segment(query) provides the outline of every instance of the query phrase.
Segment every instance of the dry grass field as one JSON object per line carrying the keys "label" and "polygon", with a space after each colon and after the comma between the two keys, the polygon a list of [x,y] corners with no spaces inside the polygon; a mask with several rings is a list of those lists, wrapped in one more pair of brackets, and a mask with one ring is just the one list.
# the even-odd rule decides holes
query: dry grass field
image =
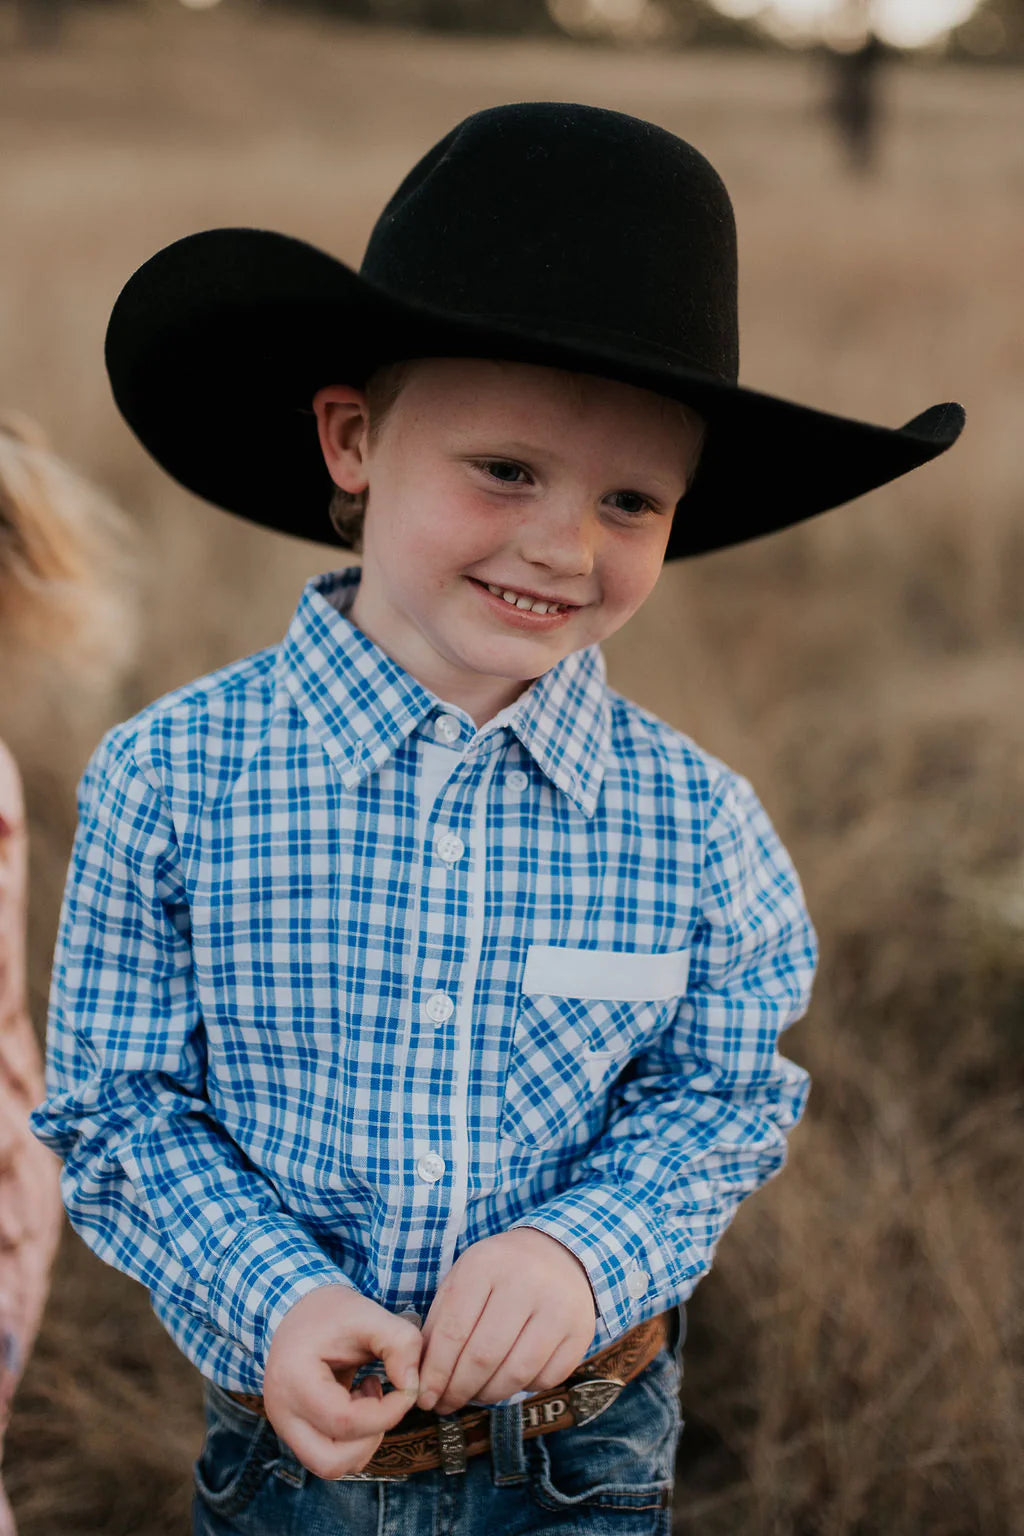
{"label": "dry grass field", "polygon": [[[872,181],[850,180],[817,113],[821,82],[804,59],[613,54],[583,47],[380,36],[254,8],[195,13],[155,1],[148,8],[77,7],[59,53],[15,52],[0,9],[0,399],[36,415],[68,457],[115,492],[139,526],[140,639],[124,674],[90,693],[26,656],[0,658],[0,730],[19,754],[28,783],[34,840],[31,989],[40,1029],[77,774],[101,730],[162,691],[280,636],[305,576],[331,562],[323,549],[250,528],[191,500],[150,465],[114,412],[102,367],[102,330],[120,282],[162,243],[199,227],[245,222],[290,230],[357,262],[379,205],[424,148],[469,110],[521,98],[579,99],[643,114],[692,139],[717,163],[734,195],[740,231],[743,376],[752,385],[893,425],[944,398],[966,403],[969,429],[952,454],[903,481],[799,530],[669,571],[646,609],[609,648],[612,681],[751,776],[795,855],[822,938],[822,971],[811,1014],[787,1038],[816,1085],[785,1175],[744,1206],[693,1306],[675,1520],[687,1536],[1011,1536],[1024,1518],[1021,1184],[1024,1017],[1024,94],[1017,74],[903,64],[888,72],[883,166]],[[201,1425],[198,1381],[158,1326],[138,1285],[102,1265],[67,1233],[40,1342],[23,1382],[9,1436],[7,1481],[24,1536],[184,1536]],[[762,465],[766,481],[788,474],[776,460]]]}

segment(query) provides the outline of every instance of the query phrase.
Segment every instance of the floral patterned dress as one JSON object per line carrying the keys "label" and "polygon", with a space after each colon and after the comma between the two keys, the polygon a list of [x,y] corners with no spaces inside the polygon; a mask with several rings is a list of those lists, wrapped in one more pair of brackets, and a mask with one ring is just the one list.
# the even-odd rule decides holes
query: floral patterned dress
{"label": "floral patterned dress", "polygon": [[[20,781],[13,759],[0,741],[0,1453],[15,1390],[36,1334],[47,1293],[50,1269],[62,1225],[58,1159],[28,1132],[27,1113],[44,1096],[41,1055],[27,1010],[25,988],[25,940],[27,841]],[[15,1526],[0,1483],[0,1536],[10,1536]]]}

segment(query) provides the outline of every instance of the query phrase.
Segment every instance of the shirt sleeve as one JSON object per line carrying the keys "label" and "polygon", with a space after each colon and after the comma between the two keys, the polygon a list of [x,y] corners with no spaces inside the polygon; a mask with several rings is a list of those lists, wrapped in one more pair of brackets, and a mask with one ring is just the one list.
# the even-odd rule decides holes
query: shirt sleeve
{"label": "shirt sleeve", "polygon": [[323,1284],[353,1284],[283,1207],[272,1184],[253,1166],[217,1121],[205,1092],[206,1041],[193,975],[189,910],[177,840],[165,798],[125,750],[115,750],[108,736],[85,771],[79,790],[79,820],[64,897],[53,969],[44,1100],[29,1119],[34,1134],[63,1158],[62,1195],[72,1225],[97,1255],[249,1353],[262,1371],[275,1325],[304,1294]]}
{"label": "shirt sleeve", "polygon": [[709,823],[698,920],[692,941],[688,990],[668,1029],[631,1064],[613,1091],[605,1133],[574,1172],[572,1185],[514,1224],[541,1229],[573,1252],[587,1272],[599,1308],[594,1348],[611,1341],[639,1322],[685,1300],[712,1261],[715,1246],[744,1198],[784,1166],[787,1135],[804,1111],[809,1083],[807,1072],[778,1054],[778,1035],[806,1011],[818,952],[796,872],[749,783],[730,774],[718,792]]}

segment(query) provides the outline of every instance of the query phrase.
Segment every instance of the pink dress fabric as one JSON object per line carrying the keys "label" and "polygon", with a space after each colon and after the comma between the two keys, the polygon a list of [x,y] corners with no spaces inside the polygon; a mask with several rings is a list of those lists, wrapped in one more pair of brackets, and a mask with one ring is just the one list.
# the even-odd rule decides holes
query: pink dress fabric
{"label": "pink dress fabric", "polygon": [[[37,1332],[49,1284],[49,1274],[62,1226],[58,1159],[29,1133],[26,1116],[44,1095],[41,1054],[27,1010],[25,980],[27,842],[21,784],[12,756],[0,741],[0,1455],[14,1393]],[[0,1536],[12,1536],[13,1518],[0,1482]]]}

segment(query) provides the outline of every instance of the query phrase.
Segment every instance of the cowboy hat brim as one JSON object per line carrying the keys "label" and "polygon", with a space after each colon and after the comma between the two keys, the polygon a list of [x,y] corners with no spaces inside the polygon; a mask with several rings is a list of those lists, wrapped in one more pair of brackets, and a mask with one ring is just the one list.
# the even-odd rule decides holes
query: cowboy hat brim
{"label": "cowboy hat brim", "polygon": [[162,467],[187,489],[230,512],[303,538],[338,544],[327,513],[332,487],[319,447],[311,396],[329,382],[359,385],[382,363],[415,357],[474,356],[533,363],[613,378],[689,404],[708,420],[708,432],[697,477],[676,511],[666,557],[680,558],[730,545],[792,525],[879,487],[938,456],[957,441],[965,414],[955,402],[935,405],[896,430],[834,415],[718,379],[648,341],[544,321],[440,311],[385,291],[336,258],[303,241],[268,230],[216,229],[185,237],[156,254],[129,279],[115,305],[107,331],[106,360],[115,400],[133,432]]}

